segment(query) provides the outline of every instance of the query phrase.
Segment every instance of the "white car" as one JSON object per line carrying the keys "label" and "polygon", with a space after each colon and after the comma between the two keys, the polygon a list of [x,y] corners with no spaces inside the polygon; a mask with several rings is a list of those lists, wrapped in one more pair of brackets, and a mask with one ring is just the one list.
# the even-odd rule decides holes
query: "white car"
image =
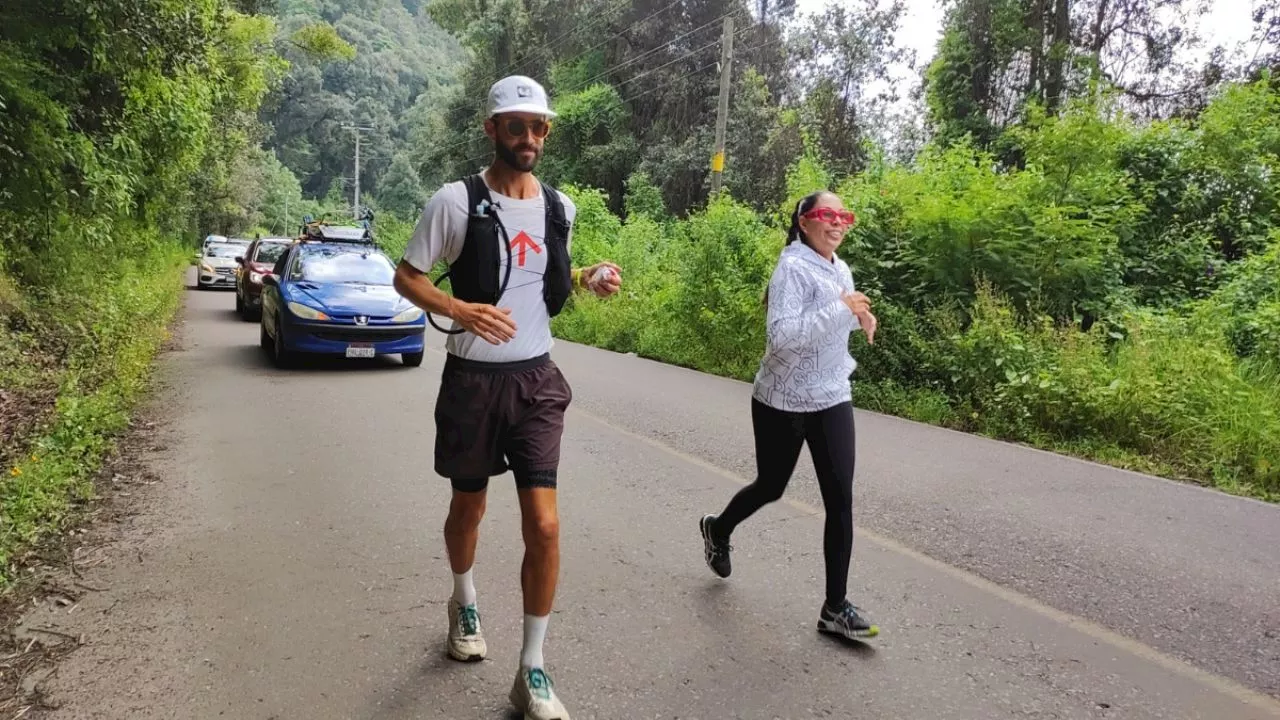
{"label": "white car", "polygon": [[198,289],[217,287],[234,288],[236,283],[236,270],[238,266],[235,259],[243,253],[244,247],[235,243],[228,243],[216,242],[208,245],[205,249],[198,264],[197,273],[197,285]]}
{"label": "white car", "polygon": [[227,242],[227,238],[224,236],[211,234],[206,236],[202,244],[201,253],[207,251],[210,245],[214,244]]}

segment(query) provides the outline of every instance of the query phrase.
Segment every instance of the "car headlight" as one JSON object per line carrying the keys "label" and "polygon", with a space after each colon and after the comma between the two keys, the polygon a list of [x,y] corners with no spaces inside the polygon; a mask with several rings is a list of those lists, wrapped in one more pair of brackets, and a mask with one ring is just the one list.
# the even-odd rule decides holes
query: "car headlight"
{"label": "car headlight", "polygon": [[405,323],[417,321],[423,316],[423,311],[419,308],[415,306],[407,309],[401,312],[392,318],[392,322],[397,323]]}
{"label": "car headlight", "polygon": [[215,272],[212,266],[208,263],[202,262],[200,265],[200,269],[207,273],[211,274]]}
{"label": "car headlight", "polygon": [[287,306],[292,313],[301,318],[311,320],[329,320],[329,317],[324,313],[318,310],[296,302],[288,302]]}
{"label": "car headlight", "polygon": [[264,277],[264,273],[259,273],[255,271],[251,271],[249,275],[250,282],[256,284],[261,284]]}

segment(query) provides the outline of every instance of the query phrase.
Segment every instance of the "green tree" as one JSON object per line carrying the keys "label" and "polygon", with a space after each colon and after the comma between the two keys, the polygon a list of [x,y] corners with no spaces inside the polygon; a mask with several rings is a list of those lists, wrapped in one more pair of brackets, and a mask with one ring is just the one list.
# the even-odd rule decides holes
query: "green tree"
{"label": "green tree", "polygon": [[[265,141],[298,176],[308,196],[322,196],[335,178],[350,176],[353,167],[354,137],[344,126],[355,124],[374,128],[362,135],[361,188],[375,197],[378,193],[378,182],[385,176],[394,157],[402,153],[419,154],[412,142],[426,113],[412,111],[421,98],[435,98],[438,91],[455,83],[463,52],[456,41],[430,18],[421,4],[384,0],[321,2],[313,0],[289,0],[278,7],[280,23],[292,41],[281,46],[281,51],[293,64],[280,93],[261,115],[272,131]],[[315,46],[331,50],[327,55],[316,56]]]}
{"label": "green tree", "polygon": [[396,156],[385,174],[379,181],[378,202],[384,209],[401,218],[412,218],[420,212],[427,199],[423,186],[407,155],[402,154]]}

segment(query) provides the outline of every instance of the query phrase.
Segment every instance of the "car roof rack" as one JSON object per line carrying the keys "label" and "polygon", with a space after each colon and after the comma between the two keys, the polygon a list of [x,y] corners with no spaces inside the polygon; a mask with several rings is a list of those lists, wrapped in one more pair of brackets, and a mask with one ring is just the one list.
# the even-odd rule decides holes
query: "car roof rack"
{"label": "car roof rack", "polygon": [[339,242],[365,244],[375,244],[369,219],[364,219],[357,225],[331,223],[325,220],[315,220],[309,215],[304,217],[300,236],[298,240],[304,242]]}

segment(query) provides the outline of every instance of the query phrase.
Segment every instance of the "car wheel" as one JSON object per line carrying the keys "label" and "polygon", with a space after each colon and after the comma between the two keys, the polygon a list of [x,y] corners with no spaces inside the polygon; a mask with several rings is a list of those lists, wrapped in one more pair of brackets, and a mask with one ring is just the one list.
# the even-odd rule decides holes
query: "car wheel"
{"label": "car wheel", "polygon": [[236,296],[236,313],[243,319],[247,319],[246,307],[240,294],[237,291]]}
{"label": "car wheel", "polygon": [[289,368],[292,364],[292,353],[288,351],[284,344],[283,331],[282,327],[283,321],[277,318],[276,327],[276,333],[274,339],[274,343],[273,360],[278,368]]}
{"label": "car wheel", "polygon": [[426,351],[419,351],[421,352],[407,353],[402,353],[402,361],[405,366],[412,367],[418,367],[422,365]]}
{"label": "car wheel", "polygon": [[274,351],[275,347],[272,339],[267,332],[264,324],[260,326],[260,346],[266,353],[270,357],[274,359]]}

